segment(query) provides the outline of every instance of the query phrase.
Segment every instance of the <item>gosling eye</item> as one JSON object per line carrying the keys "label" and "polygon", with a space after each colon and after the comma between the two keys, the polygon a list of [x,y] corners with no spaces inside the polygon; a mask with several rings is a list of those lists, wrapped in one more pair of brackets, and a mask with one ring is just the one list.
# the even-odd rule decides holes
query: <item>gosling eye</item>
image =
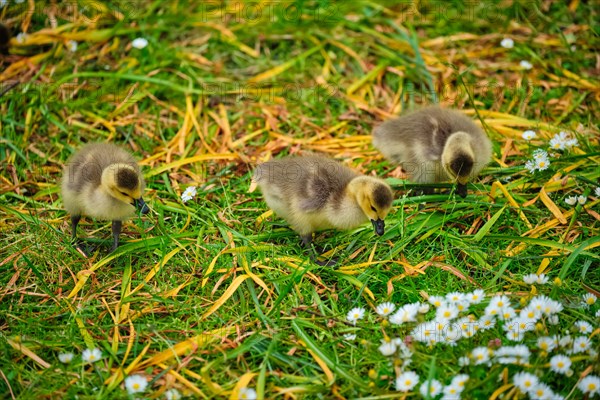
{"label": "gosling eye", "polygon": [[373,206],[371,206],[371,210],[375,212],[377,212],[376,208]]}
{"label": "gosling eye", "polygon": [[126,197],[128,197],[130,196],[126,193],[122,191],[120,191],[120,195],[121,194]]}

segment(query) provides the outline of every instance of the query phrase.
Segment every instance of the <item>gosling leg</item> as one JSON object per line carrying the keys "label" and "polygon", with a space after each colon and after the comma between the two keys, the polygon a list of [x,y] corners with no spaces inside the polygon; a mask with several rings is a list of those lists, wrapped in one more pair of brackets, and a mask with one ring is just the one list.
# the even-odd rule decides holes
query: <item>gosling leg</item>
{"label": "gosling leg", "polygon": [[77,235],[76,230],[79,222],[81,218],[81,215],[72,215],[71,217],[72,235],[72,239],[74,242],[77,238]]}
{"label": "gosling leg", "polygon": [[122,221],[118,220],[112,221],[112,223],[113,245],[111,251],[112,252],[116,250],[119,244],[119,236],[121,231],[122,225]]}
{"label": "gosling leg", "polygon": [[467,197],[467,185],[463,184],[457,183],[456,190],[456,192],[460,197],[465,198]]}
{"label": "gosling leg", "polygon": [[320,246],[316,245],[312,243],[312,233],[305,235],[301,235],[302,243],[306,249],[311,260],[318,265],[323,266],[333,266],[337,264],[338,260],[337,258],[332,259],[327,261],[322,261],[318,259],[318,255],[324,253],[324,248]]}

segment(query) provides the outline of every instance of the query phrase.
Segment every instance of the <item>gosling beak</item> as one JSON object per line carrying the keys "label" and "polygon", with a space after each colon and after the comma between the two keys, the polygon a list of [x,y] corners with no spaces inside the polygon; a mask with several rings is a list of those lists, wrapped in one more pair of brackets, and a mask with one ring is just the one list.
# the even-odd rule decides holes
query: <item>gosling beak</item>
{"label": "gosling beak", "polygon": [[460,197],[465,198],[466,198],[467,194],[467,188],[466,184],[461,183],[457,183],[456,192]]}
{"label": "gosling beak", "polygon": [[384,220],[380,219],[375,220],[371,219],[371,221],[375,230],[376,234],[380,236],[384,234],[384,229],[385,225]]}
{"label": "gosling beak", "polygon": [[142,214],[146,214],[149,212],[149,208],[142,198],[140,197],[139,199],[135,199],[134,202],[134,206],[138,209],[139,209]]}

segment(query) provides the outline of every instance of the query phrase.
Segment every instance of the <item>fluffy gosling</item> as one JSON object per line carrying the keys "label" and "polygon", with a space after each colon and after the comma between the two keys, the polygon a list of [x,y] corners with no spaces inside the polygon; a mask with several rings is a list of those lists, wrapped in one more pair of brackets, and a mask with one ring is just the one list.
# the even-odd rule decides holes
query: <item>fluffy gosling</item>
{"label": "fluffy gosling", "polygon": [[435,106],[430,106],[407,114],[396,119],[388,120],[373,130],[373,145],[388,159],[401,165],[411,181],[419,183],[437,183],[451,180],[457,183],[457,194],[466,198],[467,192],[466,184],[478,176],[479,172],[490,162],[492,155],[492,145],[485,133],[466,116],[460,112]]}
{"label": "fluffy gosling", "polygon": [[361,175],[333,160],[322,156],[312,155],[308,156],[292,156],[273,160],[259,165],[255,170],[253,181],[261,190],[267,204],[276,214],[285,219],[300,236],[304,245],[310,247],[314,231],[333,228],[343,230],[352,229],[370,220],[377,234],[383,235],[385,226],[384,221],[392,206],[393,195],[389,185],[380,179]]}
{"label": "fluffy gosling", "polygon": [[62,182],[62,196],[65,209],[71,214],[72,232],[73,241],[77,238],[76,229],[81,217],[85,215],[101,220],[112,220],[112,227],[113,241],[112,252],[118,247],[120,234],[123,220],[134,215],[137,207],[144,215],[150,210],[141,197],[146,186],[138,164],[132,155],[114,144],[103,143],[87,144],[73,155],[65,167]]}

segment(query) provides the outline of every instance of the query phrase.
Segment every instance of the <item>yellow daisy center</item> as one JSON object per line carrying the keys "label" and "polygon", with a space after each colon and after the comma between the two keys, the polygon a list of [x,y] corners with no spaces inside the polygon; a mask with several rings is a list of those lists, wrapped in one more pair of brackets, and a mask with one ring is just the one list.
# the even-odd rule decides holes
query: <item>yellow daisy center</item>
{"label": "yellow daisy center", "polygon": [[564,363],[561,361],[560,360],[557,364],[557,365],[559,368],[563,368],[564,367]]}
{"label": "yellow daisy center", "polygon": [[133,389],[137,389],[136,390],[140,388],[140,385],[137,383],[135,383],[132,385]]}
{"label": "yellow daisy center", "polygon": [[410,379],[406,379],[405,381],[405,385],[409,386],[412,382]]}
{"label": "yellow daisy center", "polygon": [[529,387],[531,386],[531,382],[530,381],[526,381],[524,384],[525,387]]}
{"label": "yellow daisy center", "polygon": [[596,385],[594,383],[590,383],[589,385],[588,383],[588,390],[591,391],[595,390],[596,389]]}
{"label": "yellow daisy center", "polygon": [[448,317],[452,316],[451,315],[450,311],[445,311],[444,313],[444,317],[448,318]]}

